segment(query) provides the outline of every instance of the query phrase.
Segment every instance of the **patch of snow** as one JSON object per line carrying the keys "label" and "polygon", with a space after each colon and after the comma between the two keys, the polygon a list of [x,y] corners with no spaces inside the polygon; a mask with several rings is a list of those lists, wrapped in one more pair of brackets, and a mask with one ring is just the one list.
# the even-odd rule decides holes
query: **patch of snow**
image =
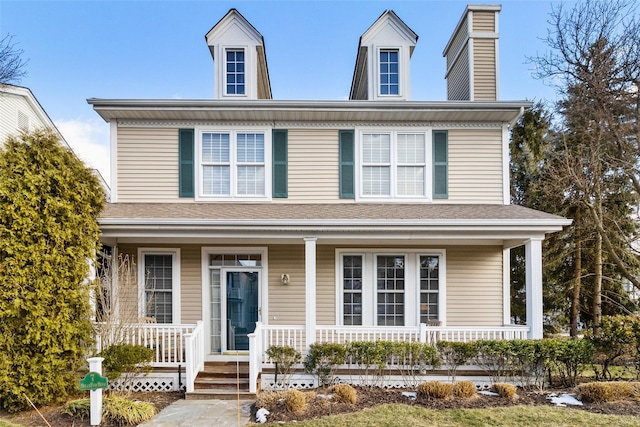
{"label": "patch of snow", "polygon": [[402,392],[402,396],[407,397],[413,400],[416,400],[417,398],[417,393],[415,392]]}
{"label": "patch of snow", "polygon": [[266,416],[270,413],[267,409],[263,408],[261,408],[257,410],[256,415],[256,421],[260,423],[265,423],[266,421]]}
{"label": "patch of snow", "polygon": [[498,397],[499,395],[498,393],[489,391],[487,390],[482,390],[477,393],[489,396],[493,396]]}
{"label": "patch of snow", "polygon": [[554,405],[562,407],[566,407],[568,405],[581,406],[584,404],[573,395],[564,393],[559,396],[555,394],[548,394],[547,399],[551,401]]}
{"label": "patch of snow", "polygon": [[318,394],[317,397],[324,399],[332,400],[333,399],[333,395],[329,394]]}

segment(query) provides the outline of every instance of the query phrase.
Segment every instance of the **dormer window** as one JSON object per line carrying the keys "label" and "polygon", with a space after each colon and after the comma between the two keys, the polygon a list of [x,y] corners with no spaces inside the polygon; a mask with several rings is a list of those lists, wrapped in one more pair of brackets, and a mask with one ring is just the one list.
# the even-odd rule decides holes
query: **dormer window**
{"label": "dormer window", "polygon": [[380,51],[380,95],[399,95],[399,53],[397,49],[385,49]]}
{"label": "dormer window", "polygon": [[228,49],[226,52],[226,95],[245,95],[245,55],[243,49]]}

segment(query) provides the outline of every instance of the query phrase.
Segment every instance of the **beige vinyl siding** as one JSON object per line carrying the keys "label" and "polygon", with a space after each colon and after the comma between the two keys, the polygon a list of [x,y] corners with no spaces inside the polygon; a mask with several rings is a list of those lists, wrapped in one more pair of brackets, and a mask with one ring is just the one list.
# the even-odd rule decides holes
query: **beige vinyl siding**
{"label": "beige vinyl siding", "polygon": [[473,10],[472,29],[475,32],[495,32],[496,11],[476,11],[478,10],[474,11]]}
{"label": "beige vinyl siding", "polygon": [[449,192],[447,199],[435,199],[433,203],[503,203],[502,160],[502,129],[450,129],[448,133],[449,172],[448,177]]}
{"label": "beige vinyl siding", "polygon": [[338,139],[339,133],[338,129],[289,129],[288,134],[288,199],[273,199],[274,202],[312,202],[317,203],[340,202],[338,191],[339,185],[339,162]]}
{"label": "beige vinyl siding", "polygon": [[494,39],[473,39],[474,65],[474,100],[479,101],[491,101],[496,100],[497,95],[496,68],[496,45]]}
{"label": "beige vinyl siding", "polygon": [[[265,323],[276,325],[305,325],[305,263],[304,259],[305,247],[301,245],[274,245],[269,247],[269,261],[268,293],[269,319]],[[281,274],[290,274],[290,284],[285,286],[281,282]]]}
{"label": "beige vinyl siding", "polygon": [[180,265],[181,279],[181,323],[192,324],[202,319],[202,265],[201,246],[197,245],[188,245],[184,246],[180,246],[181,252],[181,261]]}
{"label": "beige vinyl siding", "polygon": [[[269,247],[269,316],[268,323],[275,325],[304,325],[306,321],[305,292],[305,250],[304,245],[274,245]],[[318,324],[331,325],[335,324],[335,247],[318,245],[316,249],[317,268],[316,275],[316,308],[316,319]],[[290,275],[290,284],[286,286],[281,284],[281,276],[284,272]]]}
{"label": "beige vinyl siding", "polygon": [[316,284],[316,293],[317,297],[316,306],[317,310],[316,315],[317,324],[324,325],[334,325],[336,322],[336,292],[335,285],[336,281],[335,262],[335,247],[331,246],[318,245],[316,255],[317,261]]}
{"label": "beige vinyl siding", "polygon": [[117,192],[118,202],[189,202],[193,199],[178,198],[178,128],[137,128],[119,127],[117,138]]}
{"label": "beige vinyl siding", "polygon": [[0,95],[0,146],[4,144],[5,139],[10,135],[18,135],[22,129],[19,122],[19,116],[21,113],[28,122],[28,130],[32,131],[35,129],[50,126],[50,124],[42,121],[38,115],[24,96],[3,92]]}
{"label": "beige vinyl siding", "polygon": [[447,100],[470,100],[469,63],[469,58],[468,45],[464,47],[464,48],[461,54],[458,58],[447,79]]}
{"label": "beige vinyl siding", "polygon": [[502,246],[476,246],[474,247],[452,247],[447,252],[447,326],[501,326],[503,322],[503,309],[502,254]]}

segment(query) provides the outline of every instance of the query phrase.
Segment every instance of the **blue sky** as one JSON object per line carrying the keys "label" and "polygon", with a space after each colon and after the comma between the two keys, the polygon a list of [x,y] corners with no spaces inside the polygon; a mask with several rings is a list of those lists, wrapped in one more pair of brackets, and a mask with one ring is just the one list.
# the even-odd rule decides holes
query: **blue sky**
{"label": "blue sky", "polygon": [[[108,127],[86,102],[86,98],[191,98],[204,99],[213,97],[213,64],[204,36],[230,8],[236,8],[264,36],[272,90],[274,99],[348,99],[359,37],[387,9],[391,9],[420,36],[411,63],[413,100],[442,100],[446,99],[445,64],[442,52],[468,1],[402,0],[333,1],[307,0],[284,1],[212,0],[177,1],[87,0],[0,0],[0,35],[11,34],[24,52],[28,75],[19,84],[30,88],[76,152],[109,179]],[[540,99],[552,102],[556,99],[555,90],[546,82],[535,80],[531,75],[533,65],[527,62],[527,57],[543,53],[547,48],[540,39],[546,37],[552,2],[547,0],[506,0],[495,2],[485,0],[474,3],[502,3],[499,21],[500,100]]]}

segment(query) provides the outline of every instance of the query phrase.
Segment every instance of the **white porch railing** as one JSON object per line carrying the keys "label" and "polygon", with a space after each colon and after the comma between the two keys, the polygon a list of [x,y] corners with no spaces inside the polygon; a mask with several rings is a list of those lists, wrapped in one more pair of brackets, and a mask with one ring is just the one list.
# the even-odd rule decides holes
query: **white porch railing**
{"label": "white porch railing", "polygon": [[186,392],[193,392],[195,380],[198,373],[204,369],[204,333],[202,321],[198,321],[195,327],[191,333],[185,334],[185,355],[186,363],[185,367],[186,375]]}
{"label": "white porch railing", "polygon": [[185,336],[194,331],[197,325],[177,324],[169,324],[141,323],[140,324],[112,325],[105,326],[100,324],[96,325],[99,330],[96,337],[96,351],[99,353],[107,343],[129,344],[145,346],[154,350],[154,360],[150,365],[154,367],[176,367],[180,365],[184,366],[186,362],[185,357]]}

